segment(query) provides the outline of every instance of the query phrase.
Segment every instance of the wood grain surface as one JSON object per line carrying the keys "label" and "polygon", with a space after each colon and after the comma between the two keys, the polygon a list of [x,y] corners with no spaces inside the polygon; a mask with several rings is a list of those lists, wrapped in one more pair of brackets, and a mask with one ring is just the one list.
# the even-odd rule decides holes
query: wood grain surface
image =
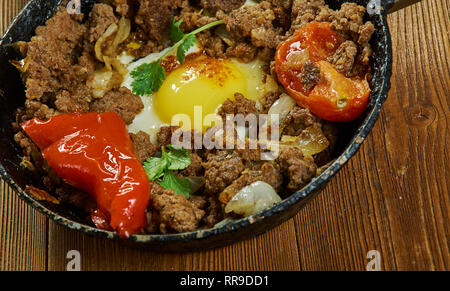
{"label": "wood grain surface", "polygon": [[[379,119],[358,153],[351,160],[332,180],[323,191],[292,219],[260,236],[222,248],[199,252],[167,254],[132,249],[117,243],[94,238],[60,226],[49,220],[19,199],[7,185],[2,182],[0,201],[0,270],[65,270],[68,262],[66,255],[69,250],[78,250],[81,254],[81,270],[365,270],[368,262],[367,253],[372,249],[380,252],[382,270],[450,270],[449,236],[450,232],[450,209],[449,186],[450,171],[449,146],[450,47],[449,38],[450,0],[425,0],[388,16],[392,37],[394,57],[392,87]],[[11,20],[25,4],[26,0],[0,0],[0,32],[4,31]]]}

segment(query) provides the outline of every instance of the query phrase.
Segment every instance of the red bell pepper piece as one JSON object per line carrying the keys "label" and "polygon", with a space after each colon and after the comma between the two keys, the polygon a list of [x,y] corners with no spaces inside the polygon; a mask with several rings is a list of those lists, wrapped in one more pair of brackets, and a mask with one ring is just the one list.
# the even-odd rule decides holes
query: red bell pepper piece
{"label": "red bell pepper piece", "polygon": [[146,173],[143,167],[133,154],[133,145],[124,122],[116,113],[88,113],[86,114],[62,114],[45,121],[33,119],[22,124],[22,128],[41,150],[44,157],[52,169],[69,184],[85,191],[93,196],[97,203],[98,210],[93,212],[93,221],[99,227],[108,228],[104,221],[108,221],[110,227],[115,230],[123,237],[140,232],[146,223],[145,213],[150,197],[150,184]]}

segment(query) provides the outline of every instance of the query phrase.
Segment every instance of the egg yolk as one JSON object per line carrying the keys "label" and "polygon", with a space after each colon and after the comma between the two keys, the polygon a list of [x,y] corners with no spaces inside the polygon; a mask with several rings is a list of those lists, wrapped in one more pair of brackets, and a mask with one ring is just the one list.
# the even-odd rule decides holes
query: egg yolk
{"label": "egg yolk", "polygon": [[161,120],[167,124],[178,125],[178,124],[172,124],[172,118],[179,114],[183,114],[189,117],[191,124],[179,124],[185,130],[194,129],[203,131],[211,125],[207,124],[200,125],[206,115],[215,113],[221,104],[228,99],[234,99],[234,93],[238,92],[246,96],[248,87],[245,76],[241,70],[230,60],[222,60],[204,56],[201,56],[194,59],[188,60],[175,70],[170,72],[155,96],[154,103],[155,109]]}

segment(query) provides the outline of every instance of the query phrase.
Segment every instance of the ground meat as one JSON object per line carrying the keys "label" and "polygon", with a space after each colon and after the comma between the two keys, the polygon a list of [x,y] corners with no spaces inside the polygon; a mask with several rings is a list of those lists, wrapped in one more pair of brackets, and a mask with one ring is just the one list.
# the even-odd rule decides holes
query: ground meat
{"label": "ground meat", "polygon": [[226,57],[226,49],[227,49],[226,45],[222,40],[221,38],[216,35],[213,34],[209,31],[200,32],[197,36],[198,41],[200,44],[204,49],[205,53],[209,56],[216,58],[222,58]]}
{"label": "ground meat", "polygon": [[325,21],[332,15],[333,11],[328,8],[325,4],[324,0],[293,0],[291,18],[293,19],[289,34],[290,35],[297,29],[303,25],[315,20]]}
{"label": "ground meat", "polygon": [[316,174],[317,167],[312,157],[304,157],[301,150],[297,148],[287,148],[285,149],[281,149],[278,159],[277,159],[280,166],[281,171],[285,177],[289,179],[287,186],[287,190],[295,191],[300,189],[308,183]]}
{"label": "ground meat", "polygon": [[269,92],[263,96],[260,100],[261,105],[263,106],[263,113],[267,113],[270,108],[276,100],[278,100],[281,94],[281,92],[279,91],[272,91],[274,92]]}
{"label": "ground meat", "polygon": [[99,63],[96,60],[93,54],[91,54],[91,51],[83,51],[78,59],[78,64],[74,65],[73,69],[76,75],[82,80],[86,80],[96,69]]}
{"label": "ground meat", "polygon": [[207,202],[208,204],[207,199],[205,196],[201,195],[195,195],[191,194],[188,200],[192,203],[193,203],[194,206],[199,209],[205,209]]}
{"label": "ground meat", "polygon": [[219,11],[216,15],[217,18],[221,19],[225,22],[227,31],[229,31],[232,38],[237,40],[241,39],[250,38],[252,45],[256,47],[266,47],[275,48],[282,39],[283,30],[278,27],[274,27],[273,22],[276,18],[275,14],[270,3],[271,2],[264,1],[255,5],[246,5],[234,10],[229,14]]}
{"label": "ground meat", "polygon": [[245,98],[242,94],[238,93],[234,93],[234,100],[228,99],[224,102],[219,110],[218,114],[225,120],[227,114],[234,115],[241,114],[245,117],[249,114],[257,114],[258,112],[255,101]]}
{"label": "ground meat", "polygon": [[21,131],[14,135],[14,141],[23,149],[23,153],[25,157],[32,157],[36,155],[34,154],[39,154],[39,150],[35,144]]}
{"label": "ground meat", "polygon": [[114,14],[113,8],[109,5],[105,4],[95,4],[89,17],[89,22],[88,39],[90,43],[95,43],[110,25],[119,22],[117,18]]}
{"label": "ground meat", "polygon": [[275,50],[267,47],[264,47],[259,49],[257,55],[258,59],[265,63],[263,69],[265,73],[269,73],[269,65],[270,61],[274,60],[275,56]]}
{"label": "ground meat", "polygon": [[52,108],[51,108],[47,105],[35,100],[28,100],[28,98],[25,102],[25,109],[23,112],[24,114],[18,119],[19,123],[21,123],[25,121],[33,118],[37,118],[41,120],[47,120],[55,115],[56,115],[56,111]]}
{"label": "ground meat", "polygon": [[273,23],[275,27],[279,27],[283,29],[284,31],[288,31],[290,29],[291,25],[291,0],[280,0],[278,1],[272,1],[272,5],[275,6],[273,9],[275,16]]}
{"label": "ground meat", "polygon": [[260,162],[261,160],[262,155],[264,151],[259,144],[254,145],[253,143],[251,148],[249,138],[246,138],[245,143],[245,148],[241,148],[237,147],[235,150],[239,155],[242,159],[245,165],[251,165],[253,161],[254,162]]}
{"label": "ground meat", "polygon": [[136,12],[138,5],[139,5],[138,0],[102,0],[102,2],[105,2],[111,5],[115,8],[115,11],[118,15],[127,17],[133,19]]}
{"label": "ground meat", "polygon": [[172,126],[162,126],[159,130],[157,134],[157,140],[159,145],[166,145],[171,144],[171,140],[173,132],[178,129],[178,127]]}
{"label": "ground meat", "polygon": [[92,100],[91,93],[89,88],[83,84],[79,84],[70,90],[62,90],[57,93],[56,98],[55,105],[58,110],[64,113],[72,113],[76,112],[80,113],[89,112],[89,105]]}
{"label": "ground meat", "polygon": [[152,232],[156,230],[162,233],[177,232],[187,232],[196,230],[200,222],[205,215],[205,211],[199,208],[198,207],[198,201],[191,201],[187,199],[182,195],[174,195],[174,190],[167,190],[163,188],[155,182],[151,181],[151,199],[149,207],[149,210],[147,231]]}
{"label": "ground meat", "polygon": [[140,130],[137,134],[131,133],[130,132],[130,136],[132,140],[134,148],[134,153],[137,159],[142,163],[149,158],[153,156],[158,149],[155,145],[152,144],[150,140],[150,136],[146,133]]}
{"label": "ground meat", "polygon": [[283,177],[280,171],[272,163],[266,162],[258,169],[247,170],[229,186],[222,191],[219,195],[219,201],[225,205],[244,187],[249,185],[257,181],[262,181],[267,183],[273,187],[278,192],[281,188],[283,180]]}
{"label": "ground meat", "polygon": [[232,11],[229,15],[225,13],[221,12],[217,13],[216,17],[223,20],[226,25],[227,29],[235,39],[243,38],[247,37],[251,37],[251,33],[253,29],[261,27],[272,28],[272,22],[276,17],[271,9],[271,5],[268,1],[264,1],[256,5],[247,5],[240,8]]}
{"label": "ground meat", "polygon": [[201,177],[203,176],[203,172],[202,159],[198,154],[191,152],[190,154],[191,162],[188,167],[180,172],[181,175],[187,177]]}
{"label": "ground meat", "polygon": [[274,5],[274,6],[288,10],[290,10],[291,9],[293,0],[271,0],[272,5]]}
{"label": "ground meat", "polygon": [[217,21],[217,18],[209,16],[203,15],[202,11],[195,10],[194,8],[190,7],[184,7],[181,11],[179,16],[177,16],[177,19],[181,19],[183,20],[180,26],[181,30],[185,32],[189,32],[195,29],[196,28],[201,27],[212,22]]}
{"label": "ground meat", "polygon": [[321,78],[320,69],[316,66],[310,61],[309,60],[301,67],[300,78],[301,80],[305,89],[307,90],[311,90],[316,84],[320,82]]}
{"label": "ground meat", "polygon": [[122,87],[117,90],[110,91],[104,95],[101,99],[95,100],[91,105],[91,111],[100,112],[115,112],[123,119],[126,124],[131,124],[137,114],[141,112],[144,106],[141,99],[137,95],[132,94],[130,90],[124,87]]}
{"label": "ground meat", "polygon": [[[353,41],[357,46],[357,53],[354,52],[354,48],[349,47],[349,44],[345,45],[345,55],[347,55],[347,62],[350,62],[351,56],[355,54],[353,66],[350,70],[349,67],[349,63],[342,69],[346,74],[348,76],[353,76],[362,75],[366,72],[372,52],[369,42],[374,31],[374,27],[372,23],[368,21],[367,22],[363,22],[365,12],[365,8],[354,3],[344,3],[339,11],[335,12],[330,21],[333,28],[347,39]],[[344,51],[336,52],[343,56]],[[334,56],[332,60],[336,60]]]}
{"label": "ground meat", "polygon": [[64,8],[53,17],[48,20],[45,26],[41,26],[36,29],[36,34],[28,44],[27,57],[28,67],[24,75],[26,86],[26,98],[39,100],[42,98],[53,99],[61,89],[78,87],[77,84],[83,81],[78,79],[73,72],[73,65],[77,63],[74,60],[80,48],[86,29],[85,25],[79,24]]}
{"label": "ground meat", "polygon": [[311,113],[309,109],[303,108],[296,105],[290,112],[286,118],[286,122],[287,126],[283,129],[283,134],[291,136],[297,136],[306,128],[315,124],[320,124],[320,119],[315,116]]}
{"label": "ground meat", "polygon": [[240,42],[233,46],[226,49],[226,56],[229,57],[234,57],[245,63],[251,62],[257,56],[258,50],[255,46],[252,45],[245,42]]}
{"label": "ground meat", "polygon": [[212,196],[208,196],[207,200],[206,213],[205,217],[203,218],[203,222],[206,226],[207,227],[211,228],[212,227],[223,219],[223,210],[221,204],[215,195],[210,195]]}
{"label": "ground meat", "polygon": [[336,69],[338,71],[342,73],[347,76],[350,76],[351,74],[357,53],[357,48],[356,44],[352,41],[344,41],[340,46],[333,55],[326,60],[331,63]]}
{"label": "ground meat", "polygon": [[237,8],[238,8],[244,4],[246,0],[201,0],[201,5],[204,9],[208,10],[211,14],[215,14],[218,10],[221,10],[225,12],[229,12]]}
{"label": "ground meat", "polygon": [[357,43],[361,45],[366,45],[370,40],[375,30],[374,26],[371,22],[367,22],[365,23],[359,27],[359,31],[358,32],[359,36],[357,42]]}
{"label": "ground meat", "polygon": [[210,194],[217,193],[222,191],[236,179],[240,176],[241,173],[244,169],[244,165],[242,160],[236,152],[231,152],[223,150],[216,153],[212,153],[207,156],[207,161],[203,165],[205,169],[205,177],[206,181],[205,186],[205,191]]}
{"label": "ground meat", "polygon": [[333,28],[339,32],[346,34],[351,34],[358,35],[360,28],[363,24],[363,19],[365,12],[365,8],[354,3],[343,3],[340,10],[336,11],[333,16],[333,20],[331,23]]}
{"label": "ground meat", "polygon": [[136,23],[142,31],[146,34],[149,39],[153,39],[162,42],[166,36],[166,33],[170,23],[175,14],[176,10],[184,5],[187,5],[185,1],[181,0],[139,0],[140,4],[135,20]]}
{"label": "ground meat", "polygon": [[283,31],[281,28],[277,29],[261,27],[252,30],[251,33],[252,44],[256,47],[276,48],[280,42],[285,38],[281,36]]}

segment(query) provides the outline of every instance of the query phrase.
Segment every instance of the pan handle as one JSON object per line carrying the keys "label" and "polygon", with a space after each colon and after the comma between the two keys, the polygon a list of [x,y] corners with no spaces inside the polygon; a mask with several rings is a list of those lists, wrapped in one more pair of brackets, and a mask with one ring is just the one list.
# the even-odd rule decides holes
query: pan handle
{"label": "pan handle", "polygon": [[420,0],[387,0],[387,3],[388,13],[391,13],[411,5],[417,2],[422,1]]}

